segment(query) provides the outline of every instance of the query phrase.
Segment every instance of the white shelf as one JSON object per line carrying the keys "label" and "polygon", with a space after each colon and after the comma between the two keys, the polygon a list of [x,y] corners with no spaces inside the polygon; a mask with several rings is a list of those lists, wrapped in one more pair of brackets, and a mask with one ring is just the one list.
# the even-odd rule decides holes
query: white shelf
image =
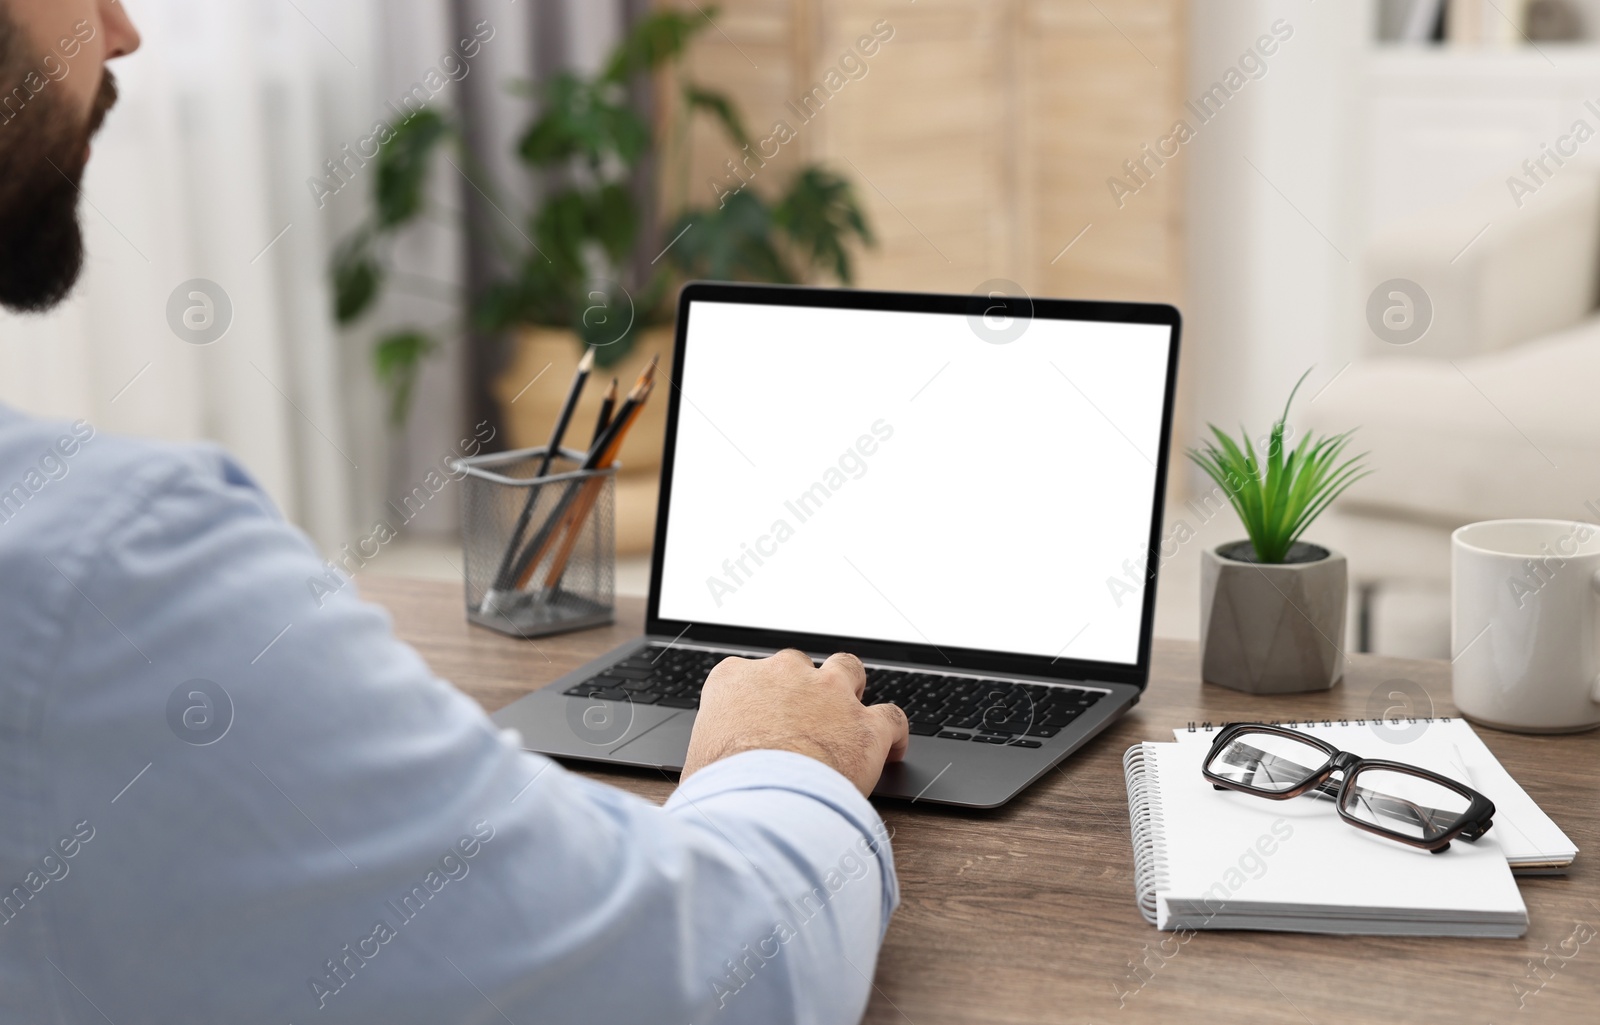
{"label": "white shelf", "polygon": [[[1386,44],[1370,46],[1362,76],[1366,100],[1358,122],[1364,135],[1360,215],[1366,235],[1414,212],[1459,199],[1475,189],[1505,185],[1509,176],[1520,174],[1524,160],[1537,157],[1581,118],[1594,130],[1600,127],[1600,116],[1588,104],[1600,97],[1600,43],[1581,42],[1510,47],[1463,47]],[[1600,143],[1581,149],[1582,161],[1600,160]]]}
{"label": "white shelf", "polygon": [[1526,45],[1508,48],[1486,47],[1455,47],[1444,45],[1376,44],[1369,52],[1369,74],[1380,79],[1413,79],[1438,77],[1535,78],[1593,77],[1600,69],[1600,42],[1542,43],[1536,48]]}

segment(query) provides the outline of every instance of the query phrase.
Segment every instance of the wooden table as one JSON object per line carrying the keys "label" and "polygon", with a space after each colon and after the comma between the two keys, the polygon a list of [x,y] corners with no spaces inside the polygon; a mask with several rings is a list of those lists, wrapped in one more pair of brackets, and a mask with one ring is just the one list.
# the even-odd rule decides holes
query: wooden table
{"label": "wooden table", "polygon": [[[1140,740],[1171,740],[1171,729],[1191,721],[1360,716],[1375,689],[1397,679],[1419,684],[1440,714],[1451,714],[1448,664],[1356,655],[1341,685],[1324,694],[1277,698],[1247,696],[1198,682],[1195,643],[1157,641],[1151,685],[1133,712],[1003,809],[976,813],[883,801],[879,807],[892,833],[904,900],[886,936],[867,1023],[1120,1023],[1209,1021],[1349,1025],[1368,1023],[1596,1023],[1600,1016],[1600,731],[1565,737],[1529,737],[1479,729],[1488,746],[1583,851],[1568,876],[1522,880],[1531,926],[1523,940],[1396,939],[1202,931],[1165,958],[1157,944],[1174,936],[1149,927],[1135,910],[1127,807],[1120,756]],[[460,588],[445,584],[372,578],[362,580],[362,593],[392,610],[399,636],[415,646],[434,668],[492,711],[642,631],[643,602],[624,599],[616,626],[532,642],[510,639],[464,623]],[[659,803],[674,785],[659,775],[599,769],[589,774]],[[1573,947],[1574,935],[1595,937],[1563,960],[1562,940]]]}

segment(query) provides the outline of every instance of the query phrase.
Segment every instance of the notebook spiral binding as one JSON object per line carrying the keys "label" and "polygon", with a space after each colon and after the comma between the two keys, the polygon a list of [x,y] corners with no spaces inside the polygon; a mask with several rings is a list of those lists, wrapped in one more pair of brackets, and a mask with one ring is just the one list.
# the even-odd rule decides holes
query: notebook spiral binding
{"label": "notebook spiral binding", "polygon": [[1128,793],[1134,863],[1136,900],[1140,911],[1144,918],[1153,925],[1157,924],[1157,894],[1168,882],[1164,818],[1158,799],[1160,789],[1155,759],[1146,757],[1146,744],[1138,744],[1128,749],[1123,756],[1123,764]]}
{"label": "notebook spiral binding", "polygon": [[[1267,725],[1280,726],[1290,729],[1307,729],[1322,727],[1357,725],[1362,726],[1429,724],[1451,722],[1452,716],[1425,716],[1421,717],[1365,718],[1348,718],[1314,720],[1262,721]],[[1213,723],[1209,721],[1198,723],[1190,720],[1187,724],[1187,732],[1213,732],[1231,724],[1227,722]]]}

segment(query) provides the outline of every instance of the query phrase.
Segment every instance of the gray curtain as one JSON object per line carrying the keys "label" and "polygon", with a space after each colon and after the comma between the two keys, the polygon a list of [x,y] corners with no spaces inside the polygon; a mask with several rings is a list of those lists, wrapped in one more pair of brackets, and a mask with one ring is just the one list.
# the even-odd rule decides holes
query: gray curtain
{"label": "gray curtain", "polygon": [[[542,81],[563,70],[596,68],[627,25],[649,9],[649,0],[535,0],[534,4],[508,7],[500,0],[450,0],[457,33],[470,35],[472,26],[483,18],[510,23],[515,13],[523,45],[508,44],[498,50],[486,73],[468,77],[458,95],[469,145],[477,165],[485,169],[509,204],[498,211],[469,182],[459,181],[466,234],[464,244],[464,286],[469,296],[477,295],[504,267],[500,255],[487,240],[493,231],[505,232],[508,216],[524,231],[526,216],[542,190],[556,183],[533,180],[511,154],[535,107],[530,100],[506,90],[510,80]],[[470,426],[486,419],[499,426],[498,412],[488,386],[509,356],[508,339],[472,334],[463,340],[460,362],[462,423]],[[647,84],[635,85],[634,102],[648,117],[651,101]],[[641,204],[654,202],[641,174],[637,189]],[[643,206],[648,220],[653,214],[653,205]]]}

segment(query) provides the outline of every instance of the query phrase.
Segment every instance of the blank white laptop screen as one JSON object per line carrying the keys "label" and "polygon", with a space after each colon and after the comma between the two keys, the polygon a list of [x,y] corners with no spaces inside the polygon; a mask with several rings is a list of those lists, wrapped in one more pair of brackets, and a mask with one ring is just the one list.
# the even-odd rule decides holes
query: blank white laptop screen
{"label": "blank white laptop screen", "polygon": [[1033,319],[1017,339],[998,345],[979,337],[965,315],[694,301],[689,310],[667,530],[661,566],[659,614],[663,619],[1133,665],[1138,659],[1146,555],[1150,543],[1171,328],[1164,325]]}

